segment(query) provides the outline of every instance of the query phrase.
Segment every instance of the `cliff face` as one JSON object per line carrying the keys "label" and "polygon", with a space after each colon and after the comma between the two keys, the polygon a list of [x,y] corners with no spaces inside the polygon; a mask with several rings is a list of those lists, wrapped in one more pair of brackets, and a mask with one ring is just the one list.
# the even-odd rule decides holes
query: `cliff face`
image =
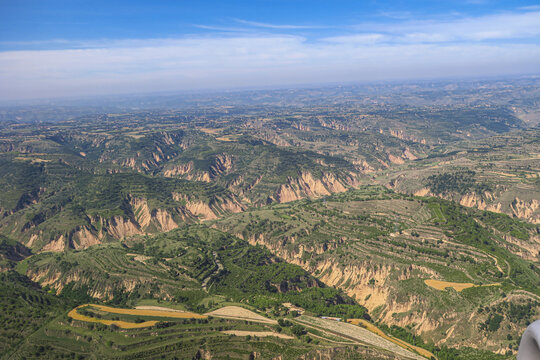
{"label": "cliff face", "polygon": [[65,240],[64,235],[60,235],[56,240],[51,241],[42,248],[41,252],[53,251],[51,252],[61,252],[65,250],[66,244]]}
{"label": "cliff face", "polygon": [[150,283],[149,279],[125,278],[116,278],[111,283],[108,279],[102,282],[96,282],[84,276],[84,272],[79,271],[75,269],[71,269],[66,273],[59,272],[55,267],[46,266],[29,269],[26,275],[33,281],[38,283],[42,286],[49,286],[59,296],[65,286],[71,283],[75,283],[79,286],[89,286],[89,295],[94,298],[104,301],[108,301],[114,298],[113,294],[119,290],[126,292],[132,292],[137,286],[141,286]]}
{"label": "cliff face", "polygon": [[369,164],[365,159],[356,159],[351,162],[356,166],[356,167],[359,172],[366,174],[372,173],[375,171],[374,167]]}
{"label": "cliff face", "polygon": [[108,219],[105,219],[102,221],[104,229],[115,239],[121,239],[125,237],[143,233],[139,226],[134,219],[118,216],[114,216]]}
{"label": "cliff face", "polygon": [[540,214],[534,214],[540,208],[540,202],[534,198],[528,201],[521,200],[517,196],[513,201],[510,206],[512,213],[517,217],[525,219],[530,219],[531,222],[536,223],[540,223]]}
{"label": "cliff face", "polygon": [[[300,240],[293,235],[279,236],[272,235],[272,228],[255,233],[237,232],[243,228],[234,227],[236,236],[243,237],[252,245],[262,245],[286,261],[300,266],[327,285],[341,289],[359,303],[367,308],[374,319],[390,326],[395,325],[409,328],[412,332],[440,345],[457,346],[471,346],[486,341],[486,334],[479,330],[479,326],[486,321],[488,315],[477,313],[478,304],[472,302],[457,291],[426,289],[422,279],[440,279],[441,275],[421,262],[408,264],[397,261],[388,261],[368,252],[357,258],[347,256],[347,237],[331,239],[323,243]],[[491,350],[501,346],[503,336],[498,332],[497,338],[487,344]],[[226,231],[230,225],[223,223],[217,223]],[[529,245],[538,249],[539,239],[534,240],[536,245]],[[484,305],[492,305],[491,299],[486,299]],[[507,242],[512,243],[520,240],[508,238]],[[503,326],[511,326],[506,319]],[[530,294],[524,294],[522,298],[527,299]],[[496,267],[498,261],[492,257]],[[456,336],[460,332],[467,336]],[[460,303],[455,306],[454,301]],[[485,257],[491,261],[490,256]]]}
{"label": "cliff face", "polygon": [[[413,196],[434,196],[458,202],[460,205],[498,213],[502,213],[525,220],[534,224],[540,224],[540,203],[537,199],[524,200],[517,196],[513,195],[511,190],[494,193],[486,191],[482,193],[471,192],[463,195],[457,194],[433,194],[429,188],[425,187],[412,191]],[[408,192],[397,178],[388,185],[397,191]]]}
{"label": "cliff face", "polygon": [[536,224],[540,223],[540,213],[539,211],[540,203],[537,199],[523,200],[515,196],[511,202],[504,201],[503,198],[507,198],[506,194],[504,193],[496,197],[492,193],[486,193],[479,195],[475,193],[466,194],[459,199],[459,203],[464,206],[477,208],[480,210],[485,210],[498,213],[505,213],[508,215],[514,216]]}
{"label": "cliff face", "polygon": [[389,129],[387,130],[379,129],[379,133],[382,134],[386,133],[386,132],[391,136],[395,137],[402,140],[411,141],[417,143],[423,144],[423,145],[427,144],[427,142],[425,138],[418,138],[414,136],[408,135],[405,134],[403,130],[399,129]]}
{"label": "cliff face", "polygon": [[181,177],[190,180],[208,182],[227,174],[233,169],[234,161],[233,156],[224,153],[215,155],[207,169],[196,169],[192,160],[186,163],[167,165],[163,172],[163,176],[168,177]]}
{"label": "cliff face", "polygon": [[71,247],[77,250],[84,249],[94,245],[101,244],[103,239],[103,233],[98,233],[96,234],[87,227],[83,227],[72,234],[70,243]]}
{"label": "cliff face", "polygon": [[207,203],[200,201],[187,201],[185,206],[187,210],[188,210],[194,215],[202,219],[208,220],[212,219],[216,219],[217,217],[213,210],[211,208]]}
{"label": "cliff face", "polygon": [[297,178],[288,178],[286,183],[281,185],[272,197],[272,199],[280,203],[283,203],[297,200],[305,198],[316,198],[318,197],[346,191],[348,187],[354,184],[354,180],[352,176],[348,177],[344,180],[337,179],[335,175],[331,173],[326,173],[320,178],[314,178],[310,172],[302,171]]}
{"label": "cliff face", "polygon": [[[60,252],[68,248],[80,250],[96,245],[137,235],[167,231],[177,228],[180,224],[213,219],[226,214],[244,211],[245,207],[234,195],[225,191],[218,191],[208,196],[196,186],[197,193],[186,191],[158,195],[149,190],[153,197],[147,198],[141,195],[127,194],[114,200],[108,209],[96,209],[90,199],[88,203],[78,201],[75,205],[68,201],[64,203],[55,201],[53,206],[45,208],[41,203],[14,212],[1,220],[0,233],[20,242],[37,252],[45,252],[49,251]],[[222,166],[227,168],[228,159],[222,158]],[[45,201],[52,202],[48,197]]]}
{"label": "cliff face", "polygon": [[188,195],[177,193],[172,193],[172,197],[176,201],[182,202],[186,204],[181,207],[194,217],[200,220],[209,220],[214,219],[223,214],[240,212],[245,210],[245,206],[235,197],[231,196],[216,196],[208,201],[204,201],[192,198]]}
{"label": "cliff face", "polygon": [[[413,330],[419,334],[436,329],[440,324],[433,321],[427,310],[421,312],[413,311],[426,305],[424,300],[420,297],[409,298],[405,301],[398,299],[393,289],[392,282],[418,278],[435,277],[436,273],[431,269],[417,265],[403,266],[372,261],[360,261],[347,265],[343,265],[337,260],[328,259],[315,263],[302,260],[303,251],[308,251],[319,254],[326,252],[329,248],[306,248],[301,244],[298,251],[287,250],[281,244],[267,240],[264,235],[247,237],[248,242],[253,245],[261,245],[266,247],[274,253],[289,262],[300,266],[310,273],[314,275],[327,285],[340,288],[371,312],[378,308],[380,312],[377,319],[386,323],[401,326],[416,324]],[[398,319],[394,318],[394,313],[410,313],[405,317]],[[286,240],[295,243],[294,238]],[[236,235],[242,237],[241,233]]]}
{"label": "cliff face", "polygon": [[147,227],[150,223],[152,219],[152,216],[149,208],[146,199],[133,197],[129,201],[132,210],[135,217],[136,222],[138,223],[141,228]]}
{"label": "cliff face", "polygon": [[459,201],[460,204],[467,207],[474,207],[480,210],[485,210],[498,213],[501,213],[502,203],[489,203],[490,200],[493,200],[493,195],[487,192],[481,195],[479,195],[473,192],[474,193],[467,194],[461,197]]}
{"label": "cliff face", "polygon": [[227,154],[221,154],[216,156],[214,160],[212,165],[210,167],[210,171],[211,177],[215,177],[230,172],[233,167],[233,157]]}
{"label": "cliff face", "polygon": [[189,163],[182,164],[172,165],[168,167],[167,168],[164,172],[164,176],[169,177],[182,176],[191,173],[193,170],[193,162],[187,162]]}

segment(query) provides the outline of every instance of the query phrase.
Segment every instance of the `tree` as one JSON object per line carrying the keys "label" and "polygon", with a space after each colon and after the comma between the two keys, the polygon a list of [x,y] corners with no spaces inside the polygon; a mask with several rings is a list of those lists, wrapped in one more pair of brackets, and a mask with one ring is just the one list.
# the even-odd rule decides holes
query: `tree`
{"label": "tree", "polygon": [[294,335],[298,337],[299,337],[305,334],[306,332],[305,328],[302,326],[297,324],[297,325],[292,326],[291,330]]}

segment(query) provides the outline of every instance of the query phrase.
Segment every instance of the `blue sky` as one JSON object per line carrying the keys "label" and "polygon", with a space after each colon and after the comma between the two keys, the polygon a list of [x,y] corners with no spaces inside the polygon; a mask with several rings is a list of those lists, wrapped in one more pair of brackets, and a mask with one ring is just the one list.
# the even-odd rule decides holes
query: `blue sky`
{"label": "blue sky", "polygon": [[540,4],[536,1],[445,0],[422,1],[306,1],[302,0],[244,1],[158,1],[52,1],[0,0],[0,96],[5,100],[16,99],[164,91],[280,86],[344,82],[505,75],[538,73],[540,69]]}

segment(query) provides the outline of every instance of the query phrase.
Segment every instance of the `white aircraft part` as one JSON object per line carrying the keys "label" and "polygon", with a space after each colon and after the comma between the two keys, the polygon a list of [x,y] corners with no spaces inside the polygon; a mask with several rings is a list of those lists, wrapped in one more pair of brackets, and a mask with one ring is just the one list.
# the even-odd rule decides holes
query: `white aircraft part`
{"label": "white aircraft part", "polygon": [[527,327],[522,337],[519,347],[518,355],[517,356],[517,360],[540,360],[540,320],[537,320]]}

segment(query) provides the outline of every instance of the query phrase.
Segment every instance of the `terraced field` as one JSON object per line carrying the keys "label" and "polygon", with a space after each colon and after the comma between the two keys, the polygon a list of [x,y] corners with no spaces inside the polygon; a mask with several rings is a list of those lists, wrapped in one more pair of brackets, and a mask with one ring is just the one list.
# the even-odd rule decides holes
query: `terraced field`
{"label": "terraced field", "polygon": [[[520,229],[531,242],[536,235],[535,230],[525,223],[504,216],[463,208],[443,200],[421,198],[398,194],[378,187],[366,187],[314,201],[301,201],[252,210],[247,213],[232,215],[222,220],[213,221],[213,225],[248,240],[252,244],[263,245],[288,261],[299,265],[316,276],[326,284],[343,289],[360,303],[368,308],[377,321],[405,328],[434,342],[443,341],[472,347],[483,336],[475,330],[494,316],[477,310],[489,304],[497,304],[509,295],[522,291],[519,302],[532,300],[536,301],[538,275],[522,254],[527,247],[518,248],[517,243],[510,244],[500,234],[500,228],[505,226]],[[501,338],[517,336],[518,332],[512,320],[506,319],[501,324],[497,336]],[[467,335],[457,340],[446,337],[451,327]],[[454,286],[458,291],[451,294],[439,291]],[[502,330],[509,329],[512,335]]]}
{"label": "terraced field", "polygon": [[[538,79],[513,87],[508,83],[485,82],[481,88],[456,83],[457,91],[420,85],[395,92],[394,85],[375,86],[371,96],[356,88],[262,93],[224,94],[213,100],[200,93],[191,99],[192,108],[171,108],[104,113],[59,109],[69,121],[51,122],[56,114],[38,109],[0,111],[0,153],[0,259],[1,303],[0,358],[156,359],[327,359],[368,360],[379,359],[497,360],[513,358],[525,326],[540,315],[540,190],[539,129],[530,127],[517,115],[536,114]],[[222,106],[225,98],[238,105]]]}
{"label": "terraced field", "polygon": [[375,325],[363,319],[348,319],[347,322],[351,324],[359,326],[368,330],[378,335],[383,338],[388,340],[402,347],[407,350],[417,353],[426,358],[431,359],[433,358],[438,359],[435,355],[429,351],[423,348],[416,346],[410,344],[400,339],[390,336],[385,333]]}
{"label": "terraced field", "polygon": [[396,166],[382,173],[378,180],[398,191],[410,194],[433,195],[453,200],[466,206],[502,213],[517,217],[536,224],[540,223],[540,210],[538,203],[540,192],[537,181],[540,170],[540,160],[538,152],[539,129],[534,128],[508,134],[504,134],[477,140],[467,140],[434,150],[431,156],[412,162]]}
{"label": "terraced field", "polygon": [[[206,354],[218,359],[234,358],[239,359],[247,358],[255,352],[269,358],[277,351],[283,354],[285,359],[293,359],[313,348],[309,345],[286,333],[281,336],[266,336],[267,333],[273,333],[273,328],[264,325],[224,319],[169,319],[165,322],[161,321],[149,327],[139,328],[134,327],[126,328],[114,327],[83,321],[71,320],[61,317],[30,337],[15,352],[14,357],[34,357],[38,353],[47,353],[47,357],[76,355],[91,358],[114,358],[121,359],[174,357],[179,356],[188,359]],[[252,334],[251,340],[246,338],[245,333],[262,334],[266,335],[255,338]],[[124,320],[131,315],[120,315]],[[241,335],[228,334],[232,331]],[[148,319],[154,317],[142,317]]]}
{"label": "terraced field", "polygon": [[317,318],[306,316],[302,316],[296,320],[304,324],[313,326],[361,343],[368,344],[375,347],[389,351],[400,356],[404,359],[425,360],[425,358],[401,347],[390,341],[376,334],[361,327],[346,323],[337,321]]}

